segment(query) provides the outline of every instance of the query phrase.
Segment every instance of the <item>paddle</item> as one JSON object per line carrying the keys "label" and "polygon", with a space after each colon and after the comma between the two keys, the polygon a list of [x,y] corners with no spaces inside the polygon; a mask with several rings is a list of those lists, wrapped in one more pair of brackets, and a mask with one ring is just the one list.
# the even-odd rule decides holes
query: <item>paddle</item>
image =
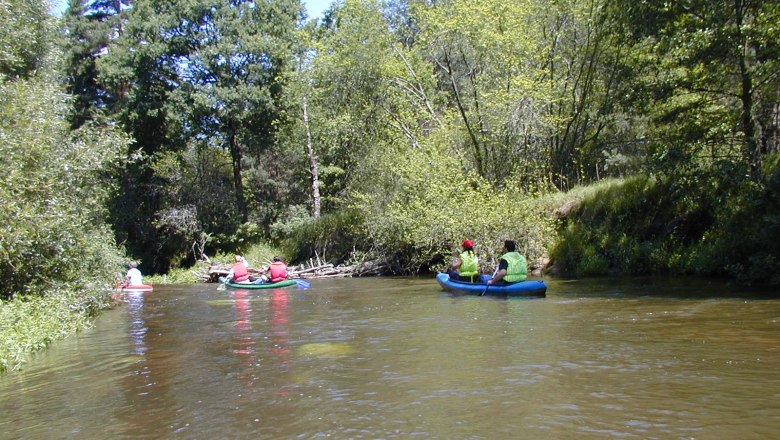
{"label": "paddle", "polygon": [[307,288],[311,287],[311,284],[308,282],[302,279],[294,279],[298,287],[303,288]]}
{"label": "paddle", "polygon": [[[490,285],[486,282],[486,286],[485,288],[480,295],[480,296],[484,296],[484,295],[487,291]],[[494,278],[498,271],[498,265],[492,276],[491,275],[491,279]]]}

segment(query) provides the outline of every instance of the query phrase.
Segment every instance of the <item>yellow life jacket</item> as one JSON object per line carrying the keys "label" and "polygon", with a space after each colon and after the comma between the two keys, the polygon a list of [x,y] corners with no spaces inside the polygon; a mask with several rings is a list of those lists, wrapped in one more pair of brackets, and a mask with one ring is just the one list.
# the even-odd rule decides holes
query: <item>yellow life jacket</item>
{"label": "yellow life jacket", "polygon": [[466,251],[460,254],[461,264],[458,271],[459,276],[464,277],[471,277],[473,282],[473,278],[479,274],[478,267],[478,258],[473,251]]}
{"label": "yellow life jacket", "polygon": [[506,275],[502,279],[509,283],[527,280],[527,263],[524,256],[517,252],[508,252],[500,258],[506,260],[508,264]]}

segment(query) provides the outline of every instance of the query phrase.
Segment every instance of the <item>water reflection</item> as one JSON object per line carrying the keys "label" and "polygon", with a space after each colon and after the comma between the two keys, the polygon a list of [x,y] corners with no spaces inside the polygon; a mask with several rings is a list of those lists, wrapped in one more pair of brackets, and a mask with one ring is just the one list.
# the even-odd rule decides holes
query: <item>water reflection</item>
{"label": "water reflection", "polygon": [[219,291],[212,285],[166,287],[128,298],[128,306],[102,315],[92,330],[58,343],[35,358],[24,372],[0,377],[0,438],[413,438],[528,439],[551,438],[780,438],[780,369],[780,302],[741,296],[702,297],[698,292],[715,289],[714,285],[617,282],[611,279],[583,282],[550,280],[547,299],[530,301],[451,296],[441,291],[433,279],[389,279],[321,280],[307,290]]}
{"label": "water reflection", "polygon": [[127,292],[127,312],[129,320],[127,326],[131,352],[136,358],[130,358],[125,371],[121,376],[121,386],[124,396],[124,404],[117,407],[114,415],[120,422],[116,428],[121,429],[124,436],[147,437],[154,435],[155,428],[150,425],[175,419],[175,407],[171,406],[176,371],[171,368],[171,362],[177,355],[176,351],[166,347],[165,341],[168,335],[167,324],[164,316],[157,312],[159,306],[159,292]]}
{"label": "water reflection", "polygon": [[148,329],[143,316],[144,302],[144,292],[127,291],[127,296],[128,304],[127,306],[130,317],[130,324],[129,335],[130,333],[133,348],[132,353],[143,356],[147,349],[145,341]]}
{"label": "water reflection", "polygon": [[252,386],[255,381],[254,369],[256,360],[254,335],[252,331],[251,316],[252,311],[249,291],[241,289],[232,291],[231,295],[234,301],[234,309],[236,320],[235,331],[236,333],[234,337],[236,342],[232,353],[238,355],[243,366],[243,370],[240,376],[246,386]]}
{"label": "water reflection", "polygon": [[274,392],[275,394],[284,396],[289,394],[289,385],[286,380],[290,359],[289,335],[290,331],[288,317],[288,311],[289,297],[287,291],[283,289],[274,289],[271,293],[271,311],[272,315],[270,324],[271,342],[270,352],[273,357],[276,371],[280,380]]}
{"label": "water reflection", "polygon": [[[232,290],[230,295],[232,299],[235,318],[233,353],[241,359],[242,371],[239,376],[247,390],[253,389],[256,385],[263,386],[257,381],[262,377],[271,380],[270,387],[276,395],[285,395],[289,393],[286,377],[290,362],[291,349],[289,343],[290,328],[288,315],[289,295],[285,289],[277,289],[252,292],[246,289]],[[259,305],[268,305],[268,307],[260,307],[254,312],[262,316],[269,313],[269,318],[258,320],[253,327],[253,302]],[[267,345],[268,359],[263,359],[258,352],[257,344],[263,340]],[[263,336],[265,328],[269,336]],[[271,361],[264,367],[263,361]]]}

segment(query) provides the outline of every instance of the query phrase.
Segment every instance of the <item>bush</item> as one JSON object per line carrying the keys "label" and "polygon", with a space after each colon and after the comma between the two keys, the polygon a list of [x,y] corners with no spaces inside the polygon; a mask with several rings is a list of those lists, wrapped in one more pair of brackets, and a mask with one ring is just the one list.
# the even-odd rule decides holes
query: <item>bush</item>
{"label": "bush", "polygon": [[665,177],[638,176],[592,187],[566,219],[551,252],[556,267],[565,273],[580,275],[673,273],[718,276],[727,275],[744,283],[780,284],[780,245],[776,239],[780,232],[780,168],[770,159],[761,180],[750,179],[744,167],[730,162],[715,164],[711,167]]}
{"label": "bush", "polygon": [[340,264],[354,259],[356,255],[375,255],[366,236],[364,221],[357,210],[344,210],[337,213],[325,214],[317,220],[311,219],[307,221],[295,220],[295,226],[290,228],[282,237],[281,246],[283,254],[288,257],[289,261],[295,263],[307,261],[311,258],[316,258],[336,264]]}
{"label": "bush", "polygon": [[119,266],[120,256],[113,243],[112,235],[106,224],[105,202],[112,187],[102,170],[118,160],[118,153],[127,140],[114,130],[86,127],[72,134],[64,118],[66,98],[54,85],[38,80],[0,83],[0,131],[4,134],[0,149],[0,166],[4,171],[0,176],[0,236],[0,296],[10,298],[17,294],[43,294],[49,287],[40,281],[55,284],[111,276]]}

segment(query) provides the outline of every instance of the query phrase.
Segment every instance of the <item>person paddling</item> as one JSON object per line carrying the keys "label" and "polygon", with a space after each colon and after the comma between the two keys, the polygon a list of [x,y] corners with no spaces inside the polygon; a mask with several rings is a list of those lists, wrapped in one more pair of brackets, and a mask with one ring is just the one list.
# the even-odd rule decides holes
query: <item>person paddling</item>
{"label": "person paddling", "polygon": [[239,255],[235,255],[234,259],[234,263],[231,269],[226,278],[226,280],[235,283],[245,283],[249,282],[249,277],[248,268],[246,264],[244,259]]}
{"label": "person paddling", "polygon": [[268,274],[269,282],[274,283],[286,280],[288,276],[286,264],[283,262],[279,256],[275,256],[272,263],[270,265],[268,270]]}
{"label": "person paddling", "polygon": [[143,277],[141,271],[137,267],[137,262],[132,261],[128,263],[128,269],[125,279],[126,285],[137,286],[143,285]]}
{"label": "person paddling", "polygon": [[486,284],[491,285],[509,284],[526,280],[527,276],[527,264],[526,259],[523,255],[516,251],[516,245],[514,241],[510,240],[504,241],[503,254],[500,259],[498,270],[494,275]]}
{"label": "person paddling", "polygon": [[479,274],[478,258],[473,249],[473,241],[466,239],[461,244],[463,251],[453,257],[452,267],[448,272],[451,280],[458,281],[474,282],[478,278]]}

